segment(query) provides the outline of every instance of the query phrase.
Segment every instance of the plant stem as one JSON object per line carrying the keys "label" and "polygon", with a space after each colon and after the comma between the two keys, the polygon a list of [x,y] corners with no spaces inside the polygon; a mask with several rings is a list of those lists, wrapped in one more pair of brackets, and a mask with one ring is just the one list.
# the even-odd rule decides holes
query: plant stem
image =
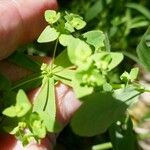
{"label": "plant stem", "polygon": [[107,142],[107,143],[96,145],[92,147],[92,150],[102,150],[112,148],[112,146],[111,142]]}
{"label": "plant stem", "polygon": [[56,52],[58,44],[59,36],[58,39],[56,41],[53,54],[51,65],[51,70],[52,70],[54,63]]}

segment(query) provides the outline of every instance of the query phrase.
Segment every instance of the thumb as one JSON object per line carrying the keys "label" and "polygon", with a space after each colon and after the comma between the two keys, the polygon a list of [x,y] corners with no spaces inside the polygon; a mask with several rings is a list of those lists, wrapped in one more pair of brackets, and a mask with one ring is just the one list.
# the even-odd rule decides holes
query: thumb
{"label": "thumb", "polygon": [[57,8],[57,4],[56,0],[34,0],[36,1],[30,0],[1,0],[0,3],[0,60],[7,57],[9,55],[15,50],[17,46],[24,43],[29,42],[33,40],[38,37],[40,32],[42,31],[46,24],[45,25],[44,17],[44,13],[46,9],[55,9]]}

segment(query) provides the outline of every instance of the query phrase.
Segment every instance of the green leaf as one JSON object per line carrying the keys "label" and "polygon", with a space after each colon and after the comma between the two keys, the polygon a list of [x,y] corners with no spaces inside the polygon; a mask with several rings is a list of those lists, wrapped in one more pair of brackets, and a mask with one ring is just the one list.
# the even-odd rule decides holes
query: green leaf
{"label": "green leaf", "polygon": [[72,25],[67,22],[65,24],[65,29],[72,33],[73,32],[75,32],[75,30],[72,26]]}
{"label": "green leaf", "polygon": [[121,121],[120,119],[117,123],[112,124],[112,125],[109,129],[111,140],[113,145],[113,149],[116,150],[135,150],[136,148],[136,139],[135,135],[133,131],[133,127],[131,119],[129,117],[127,118],[123,117]]}
{"label": "green leaf", "polygon": [[48,85],[48,98],[47,103],[44,109],[45,113],[46,111],[49,116],[50,121],[48,125],[46,126],[49,132],[50,130],[51,132],[54,131],[54,128],[56,120],[56,106],[55,95],[54,80],[53,78],[49,78]]}
{"label": "green leaf", "polygon": [[68,45],[71,41],[71,40],[75,38],[71,35],[61,34],[59,38],[59,40],[60,44],[64,46],[68,46]]}
{"label": "green leaf", "polygon": [[15,52],[15,53],[11,55],[8,59],[9,62],[16,64],[24,68],[28,69],[32,71],[37,72],[40,70],[41,63],[37,61],[33,60],[28,56],[20,52]]}
{"label": "green leaf", "polygon": [[43,83],[40,91],[34,103],[33,110],[33,111],[38,113],[43,120],[44,123],[46,127],[49,132],[55,132],[56,129],[58,130],[58,128],[56,128],[56,104],[55,97],[54,80],[53,78],[45,78],[43,81]]}
{"label": "green leaf", "polygon": [[72,64],[69,59],[68,57],[67,50],[66,49],[62,51],[55,59],[55,65],[60,66],[64,68],[66,68],[72,66]]}
{"label": "green leaf", "polygon": [[30,125],[32,132],[34,135],[35,136],[39,138],[44,138],[46,135],[46,128],[44,123],[43,122],[42,118],[40,118],[39,114],[34,112],[35,113],[32,112],[29,117],[29,120],[28,121]]}
{"label": "green leaf", "polygon": [[105,132],[110,125],[116,121],[125,113],[127,106],[122,102],[115,99],[108,93],[95,93],[93,94],[83,98],[86,100],[84,102],[74,115],[71,122],[71,126],[73,130],[75,133],[80,135],[81,136],[92,136]]}
{"label": "green leaf", "polygon": [[46,134],[46,128],[44,124],[41,120],[35,120],[32,125],[32,130],[34,135],[40,138],[45,138]]}
{"label": "green leaf", "polygon": [[53,70],[54,75],[59,76],[63,78],[65,78],[69,80],[72,80],[73,76],[75,72],[74,70],[69,70],[71,69],[64,68],[60,66],[58,66],[54,69]]}
{"label": "green leaf", "polygon": [[125,71],[120,77],[121,80],[126,83],[129,81],[130,81],[130,74],[129,73]]}
{"label": "green leaf", "polygon": [[103,32],[99,30],[92,30],[94,31],[90,31],[83,34],[83,37],[87,39],[86,42],[91,45],[94,46],[96,51],[98,50],[102,50],[100,49],[105,46],[104,45],[105,36]]}
{"label": "green leaf", "polygon": [[87,11],[85,15],[86,21],[89,21],[95,18],[103,9],[104,8],[103,3],[102,1],[95,1],[94,5],[90,7]]}
{"label": "green leaf", "polygon": [[145,7],[139,4],[133,3],[127,3],[126,7],[127,6],[129,8],[130,8],[134,9],[138,11],[146,17],[146,18],[150,20],[150,11]]}
{"label": "green leaf", "polygon": [[15,104],[19,105],[24,103],[28,104],[29,107],[31,107],[31,103],[30,103],[28,98],[24,91],[23,90],[19,90],[16,97],[16,101],[17,103]]}
{"label": "green leaf", "polygon": [[111,63],[112,59],[110,53],[106,52],[99,52],[101,53],[96,53],[92,55],[93,58],[95,62],[96,67],[99,69],[104,70],[108,70],[109,64]]}
{"label": "green leaf", "polygon": [[10,117],[16,117],[17,113],[16,115],[16,110],[15,106],[11,106],[7,108],[2,112],[3,114],[4,115]]}
{"label": "green leaf", "polygon": [[127,86],[124,88],[119,89],[115,90],[113,96],[117,99],[121,101],[122,101],[128,105],[132,105],[131,104],[136,102],[138,100],[138,96],[142,93],[139,91],[137,91],[135,87],[131,85]]}
{"label": "green leaf", "polygon": [[109,65],[108,64],[108,69],[109,71],[113,69],[121,63],[124,57],[122,53],[112,52],[110,54],[112,59]]}
{"label": "green leaf", "polygon": [[60,43],[64,46],[67,46],[67,50],[70,61],[75,64],[78,64],[79,61],[85,61],[92,53],[92,51],[88,44],[87,44],[83,41],[77,38],[72,37],[74,36],[62,34],[59,39]]}
{"label": "green leaf", "polygon": [[137,77],[139,72],[139,68],[133,68],[132,70],[131,68],[130,75],[130,79],[132,83]]}
{"label": "green leaf", "polygon": [[15,106],[11,106],[7,108],[3,111],[3,114],[9,117],[21,117],[25,115],[26,114],[28,113],[31,108],[31,104],[28,99],[24,91],[23,90],[19,90],[16,97],[16,104]]}
{"label": "green leaf", "polygon": [[88,87],[86,84],[85,86],[81,85],[81,82],[75,77],[74,77],[72,82],[72,86],[76,96],[78,99],[82,99],[81,98],[86,96],[92,94],[92,93],[94,90],[94,88],[92,87]]}
{"label": "green leaf", "polygon": [[79,30],[80,30],[86,26],[86,23],[81,16],[71,13],[66,12],[66,15],[64,17],[67,22],[65,24],[65,29],[67,29],[70,33],[71,31],[71,33],[75,31],[74,29]]}
{"label": "green leaf", "polygon": [[53,24],[57,22],[58,21],[60,17],[60,13],[59,12],[57,13],[56,11],[52,10],[46,10],[45,13],[45,19],[49,24]]}
{"label": "green leaf", "polygon": [[74,70],[66,69],[60,66],[58,66],[53,69],[54,77],[56,81],[60,81],[65,84],[71,86],[72,86],[72,79],[75,72]]}
{"label": "green leaf", "polygon": [[33,104],[33,112],[38,112],[36,113],[43,111],[44,111],[45,105],[47,104],[48,92],[48,87],[49,89],[48,85],[49,81],[48,83],[48,79],[45,79],[41,87],[38,95],[35,100]]}
{"label": "green leaf", "polygon": [[50,27],[50,25],[48,25],[44,30],[39,37],[37,41],[40,43],[45,43],[55,41],[59,36],[59,32],[57,32],[55,28]]}
{"label": "green leaf", "polygon": [[99,52],[101,53],[96,53],[93,55],[92,56],[95,62],[96,67],[100,69],[106,70],[106,68],[109,72],[110,71],[120,64],[123,59],[124,58],[122,53],[112,52]]}
{"label": "green leaf", "polygon": [[104,83],[103,86],[103,90],[106,92],[111,92],[113,89],[111,85],[112,84],[106,83]]}
{"label": "green leaf", "polygon": [[148,43],[147,37],[149,37],[150,33],[150,25],[149,27],[144,35],[141,40],[137,48],[137,52],[139,59],[140,63],[143,65],[146,70],[150,71],[150,58],[149,60],[150,56],[150,48],[147,43]]}
{"label": "green leaf", "polygon": [[19,90],[18,94],[17,92],[16,101],[16,107],[17,117],[21,117],[25,115],[31,108],[31,103],[30,103],[28,98],[27,97],[27,96],[23,90]]}

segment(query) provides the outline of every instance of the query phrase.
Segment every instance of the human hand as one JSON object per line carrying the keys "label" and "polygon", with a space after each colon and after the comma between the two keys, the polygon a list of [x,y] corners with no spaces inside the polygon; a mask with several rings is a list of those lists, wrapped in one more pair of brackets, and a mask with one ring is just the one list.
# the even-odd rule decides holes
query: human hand
{"label": "human hand", "polygon": [[[55,0],[38,0],[34,1],[30,0],[2,0],[0,3],[0,59],[6,58],[10,54],[13,52],[18,45],[31,41],[36,39],[45,26],[43,14],[46,9],[53,9],[57,8],[57,4]],[[80,105],[80,102],[76,99],[72,90],[68,87],[60,83],[56,88],[57,117],[61,124],[64,125],[68,123],[70,118]],[[13,136],[4,134],[0,134],[0,150],[41,150],[52,149],[53,145],[55,142],[55,135],[53,134],[48,135],[41,143],[40,145],[34,143],[30,143],[26,148],[23,148],[20,142],[16,140]],[[24,77],[30,74],[30,72],[12,64],[9,64],[7,61],[3,60],[0,63],[0,72],[13,82]],[[30,100],[34,100],[36,96],[39,89],[35,89],[27,93]],[[49,58],[35,58],[41,61],[49,64]]]}

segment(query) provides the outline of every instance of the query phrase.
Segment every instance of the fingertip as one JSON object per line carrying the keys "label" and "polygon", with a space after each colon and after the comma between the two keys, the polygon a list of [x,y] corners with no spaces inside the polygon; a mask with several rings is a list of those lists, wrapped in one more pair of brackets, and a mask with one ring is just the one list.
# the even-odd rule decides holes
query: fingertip
{"label": "fingertip", "polygon": [[46,6],[50,6],[48,7],[55,10],[58,9],[58,4],[57,0],[46,0],[47,3]]}
{"label": "fingertip", "polygon": [[53,148],[53,146],[55,142],[54,143],[55,139],[55,135],[50,135],[48,136],[44,139],[42,139],[40,144],[38,144],[35,142],[34,141],[27,145],[28,146],[23,146],[21,141],[17,140],[14,136],[7,134],[0,134],[0,150],[52,150]]}
{"label": "fingertip", "polygon": [[58,107],[57,105],[58,109],[57,107],[58,111],[58,117],[60,121],[63,125],[66,125],[69,121],[73,115],[81,105],[82,104],[81,101],[80,101],[76,98],[75,94],[72,89],[68,89],[68,90],[64,95],[64,96],[58,99]]}

